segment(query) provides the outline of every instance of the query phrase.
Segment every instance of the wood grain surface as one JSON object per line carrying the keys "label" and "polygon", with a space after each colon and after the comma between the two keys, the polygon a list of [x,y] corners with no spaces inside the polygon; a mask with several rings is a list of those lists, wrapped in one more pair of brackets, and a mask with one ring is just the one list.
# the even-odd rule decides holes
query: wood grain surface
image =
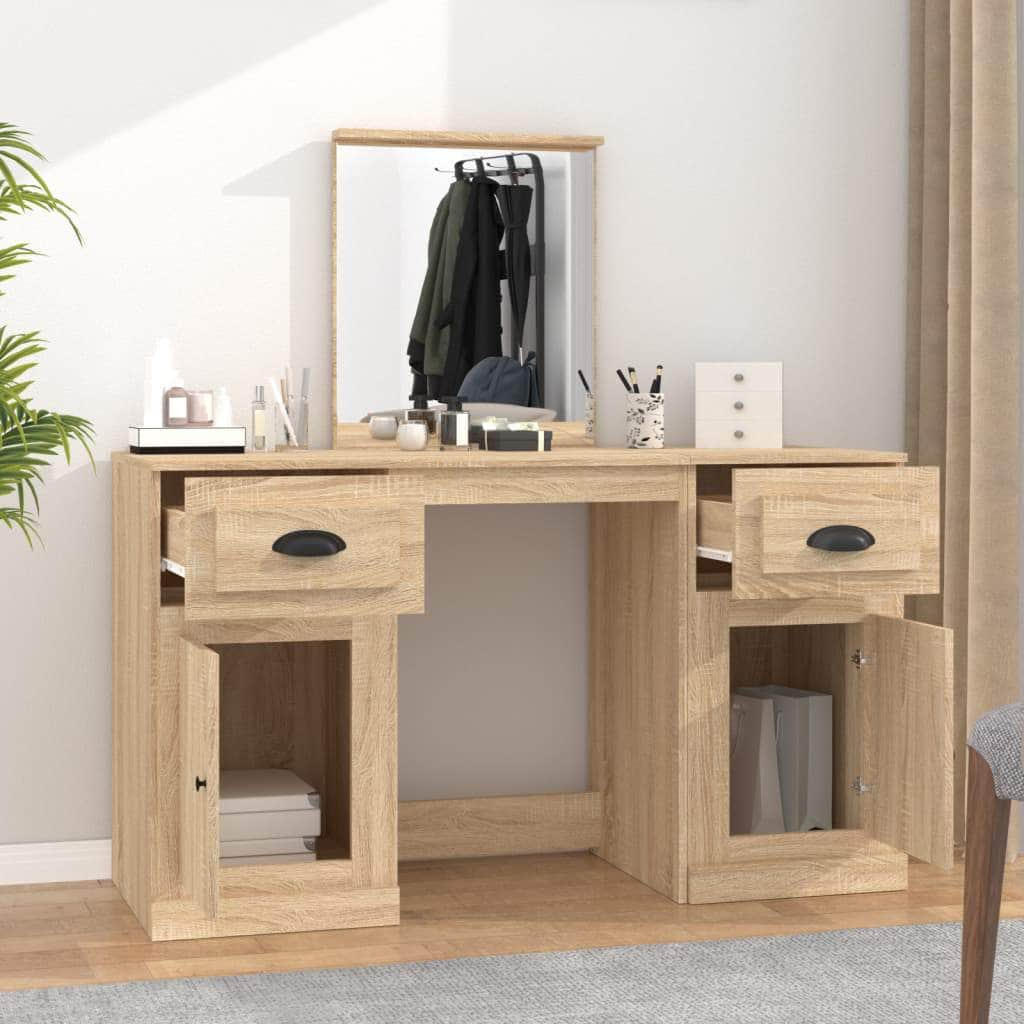
{"label": "wood grain surface", "polygon": [[602,832],[602,795],[597,792],[583,792],[445,800],[401,801],[398,806],[398,856],[400,861],[476,856],[486,856],[586,850],[599,846]]}
{"label": "wood grain surface", "polygon": [[[932,468],[894,466],[870,468],[737,469],[732,478],[735,513],[732,590],[738,598],[842,597],[870,593],[933,593],[939,589],[939,509],[938,470]],[[863,552],[822,552],[807,546],[807,538],[817,529],[832,525],[862,526],[874,534],[876,543]]]}
{"label": "wood grain surface", "polygon": [[[951,873],[913,862],[906,891],[684,906],[676,904],[588,853],[559,855],[411,862],[399,866],[403,911],[401,920],[384,927],[152,943],[116,888],[108,881],[0,887],[0,989],[9,989],[311,969],[664,942],[682,942],[807,933],[856,928],[960,921],[963,901],[962,862]],[[1024,860],[1007,867],[1002,906],[1003,917],[1024,917]]]}
{"label": "wood grain surface", "polygon": [[906,453],[852,449],[797,447],[774,449],[722,450],[674,447],[632,450],[579,445],[554,446],[550,452],[515,452],[455,451],[430,448],[421,452],[402,452],[393,442],[375,441],[367,437],[358,442],[345,436],[340,446],[327,450],[285,450],[265,453],[140,455],[122,451],[111,454],[114,461],[123,460],[146,467],[152,472],[188,472],[245,473],[302,471],[307,473],[328,472],[370,472],[394,469],[423,469],[550,468],[620,466],[784,466],[846,464],[900,465],[906,462]]}
{"label": "wood grain surface", "polygon": [[864,826],[873,836],[921,860],[949,868],[953,857],[953,635],[949,629],[875,615],[866,624],[874,631],[877,662],[862,669],[863,777],[874,787],[863,803]]}

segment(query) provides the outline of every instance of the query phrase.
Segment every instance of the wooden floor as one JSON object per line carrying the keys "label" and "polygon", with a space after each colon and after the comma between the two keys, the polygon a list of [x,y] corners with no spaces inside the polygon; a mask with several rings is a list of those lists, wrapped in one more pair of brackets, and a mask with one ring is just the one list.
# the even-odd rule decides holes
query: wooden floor
{"label": "wooden floor", "polygon": [[[890,925],[958,921],[961,914],[962,863],[950,874],[922,865],[912,865],[909,892],[679,907],[588,853],[402,864],[402,922],[398,927],[255,937],[150,943],[110,882],[0,887],[0,989],[346,966],[479,955],[649,943],[691,941]],[[1024,859],[1007,869],[1003,916],[1024,916]]]}

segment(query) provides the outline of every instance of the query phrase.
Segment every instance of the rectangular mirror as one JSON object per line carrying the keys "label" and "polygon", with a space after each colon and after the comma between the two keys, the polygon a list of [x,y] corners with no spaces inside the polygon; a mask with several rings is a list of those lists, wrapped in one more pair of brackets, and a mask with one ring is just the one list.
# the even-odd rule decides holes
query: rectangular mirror
{"label": "rectangular mirror", "polygon": [[601,138],[342,130],[335,132],[334,231],[334,408],[335,444],[342,425],[363,421],[374,413],[407,409],[415,394],[435,403],[454,394],[462,396],[472,414],[476,404],[510,404],[528,411],[521,418],[583,419],[584,391],[576,370],[594,380],[594,242],[595,152]]}

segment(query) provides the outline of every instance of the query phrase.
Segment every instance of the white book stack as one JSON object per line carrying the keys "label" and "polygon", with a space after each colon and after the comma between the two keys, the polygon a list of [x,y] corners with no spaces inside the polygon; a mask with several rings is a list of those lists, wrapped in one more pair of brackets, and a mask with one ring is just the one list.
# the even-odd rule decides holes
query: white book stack
{"label": "white book stack", "polygon": [[321,835],[322,825],[320,797],[316,790],[293,772],[282,769],[224,770],[220,777],[220,858],[223,865],[282,863],[297,863],[316,860],[316,839]]}

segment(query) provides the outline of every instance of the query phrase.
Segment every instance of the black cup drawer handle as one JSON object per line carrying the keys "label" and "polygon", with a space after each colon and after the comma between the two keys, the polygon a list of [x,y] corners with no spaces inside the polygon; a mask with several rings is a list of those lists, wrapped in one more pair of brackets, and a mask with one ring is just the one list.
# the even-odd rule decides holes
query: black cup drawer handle
{"label": "black cup drawer handle", "polygon": [[807,539],[807,546],[821,550],[835,552],[854,552],[866,550],[875,544],[875,538],[868,530],[852,525],[832,525],[815,530]]}
{"label": "black cup drawer handle", "polygon": [[338,554],[346,549],[346,543],[340,536],[328,531],[312,529],[291,531],[279,537],[272,545],[273,551],[290,556],[305,557],[320,557]]}

